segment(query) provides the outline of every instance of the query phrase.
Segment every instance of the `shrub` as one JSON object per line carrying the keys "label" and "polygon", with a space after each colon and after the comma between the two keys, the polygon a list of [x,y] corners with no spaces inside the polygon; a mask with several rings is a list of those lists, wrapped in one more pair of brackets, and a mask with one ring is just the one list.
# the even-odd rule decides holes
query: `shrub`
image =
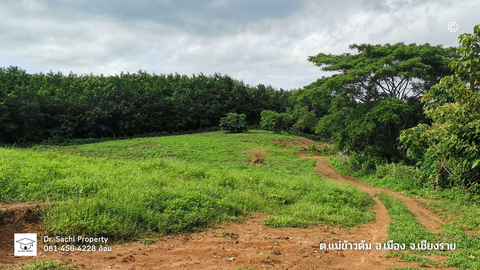
{"label": "shrub", "polygon": [[246,114],[228,113],[226,117],[220,119],[220,127],[227,130],[231,133],[239,133],[248,131],[246,119]]}

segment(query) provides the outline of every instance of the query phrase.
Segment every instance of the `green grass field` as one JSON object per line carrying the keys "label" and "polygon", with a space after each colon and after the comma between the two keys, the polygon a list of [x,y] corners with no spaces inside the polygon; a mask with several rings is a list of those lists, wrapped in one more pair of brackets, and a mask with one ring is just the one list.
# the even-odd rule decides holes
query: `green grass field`
{"label": "green grass field", "polygon": [[[372,198],[355,187],[342,185],[316,175],[313,169],[315,160],[300,158],[297,154],[303,147],[274,142],[278,140],[291,141],[297,137],[276,134],[265,131],[252,131],[247,134],[230,134],[216,132],[188,135],[122,140],[67,146],[39,146],[28,149],[0,148],[0,201],[35,201],[56,202],[44,208],[42,223],[47,232],[56,235],[101,235],[115,240],[136,239],[141,235],[148,233],[173,234],[201,230],[220,221],[238,221],[251,212],[262,212],[271,214],[264,223],[273,227],[304,227],[316,224],[326,224],[351,227],[374,220],[374,213],[371,209],[373,202]],[[267,154],[263,163],[253,164],[252,148]]]}

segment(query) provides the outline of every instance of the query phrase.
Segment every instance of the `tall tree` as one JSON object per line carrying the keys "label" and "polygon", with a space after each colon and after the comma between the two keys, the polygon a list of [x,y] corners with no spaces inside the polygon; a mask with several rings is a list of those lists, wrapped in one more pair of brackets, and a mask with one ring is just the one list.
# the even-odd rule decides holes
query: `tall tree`
{"label": "tall tree", "polygon": [[433,85],[448,72],[448,64],[454,55],[454,49],[437,46],[398,43],[396,44],[375,45],[363,44],[359,45],[353,44],[348,48],[358,50],[357,54],[346,53],[338,55],[320,53],[316,56],[312,56],[307,60],[318,66],[324,71],[331,71],[337,73],[325,81],[325,86],[337,95],[344,94],[362,102],[368,102],[378,100],[388,96],[403,100],[413,96],[419,98]]}
{"label": "tall tree", "polygon": [[376,163],[397,161],[403,158],[397,139],[402,129],[413,127],[424,120],[419,97],[443,76],[449,74],[448,62],[456,56],[454,49],[437,46],[398,43],[381,45],[355,44],[349,48],[358,50],[357,54],[346,53],[341,55],[325,54],[321,53],[308,59],[325,71],[337,72],[333,76],[321,79],[309,86],[309,91],[316,91],[323,101],[316,104],[330,104],[329,114],[319,119],[315,132],[323,136],[336,141],[340,149],[357,154],[362,161],[367,161],[372,165]]}

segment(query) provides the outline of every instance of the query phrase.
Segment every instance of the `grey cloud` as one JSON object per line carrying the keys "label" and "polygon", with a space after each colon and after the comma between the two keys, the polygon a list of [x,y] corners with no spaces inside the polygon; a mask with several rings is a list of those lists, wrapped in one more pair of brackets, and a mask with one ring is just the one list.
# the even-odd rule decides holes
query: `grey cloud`
{"label": "grey cloud", "polygon": [[[452,1],[382,1],[378,0],[348,1],[279,0],[251,1],[230,0],[204,1],[128,1],[54,0],[0,1],[0,15],[3,20],[0,26],[0,60],[3,66],[18,65],[29,72],[54,71],[111,75],[122,72],[135,72],[140,69],[155,73],[210,74],[216,72],[230,75],[252,85],[262,83],[285,89],[302,87],[314,81],[323,75],[317,67],[307,61],[308,56],[322,52],[338,54],[349,51],[348,46],[354,43],[382,44],[399,42],[456,45],[459,33],[472,31],[479,5],[475,0]],[[457,21],[461,29],[456,33],[449,33],[446,28],[449,21]]]}
{"label": "grey cloud", "polygon": [[143,0],[131,1],[125,0],[105,1],[91,0],[77,1],[48,0],[44,1],[52,8],[57,9],[70,9],[80,11],[89,14],[94,14],[106,16],[117,19],[121,21],[143,21],[148,20],[178,28],[191,33],[205,34],[210,35],[235,31],[255,22],[262,20],[283,18],[294,12],[302,7],[302,1],[290,0],[264,0],[260,1],[252,0],[162,0],[158,1],[152,0]]}

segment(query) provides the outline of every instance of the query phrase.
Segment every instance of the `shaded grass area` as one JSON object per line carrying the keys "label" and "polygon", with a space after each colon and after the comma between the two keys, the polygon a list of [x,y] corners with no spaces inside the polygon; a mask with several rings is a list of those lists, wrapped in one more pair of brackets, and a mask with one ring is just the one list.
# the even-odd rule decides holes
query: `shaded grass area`
{"label": "shaded grass area", "polygon": [[[251,212],[263,212],[273,214],[264,222],[271,227],[302,227],[318,224],[326,224],[350,227],[374,220],[374,214],[371,210],[373,199],[353,186],[345,186],[317,176],[312,169],[315,160],[302,159],[295,154],[302,148],[298,146],[281,147],[271,141],[280,138],[285,140],[296,138],[263,131],[246,134],[225,134],[220,132],[166,137],[113,141],[75,146],[25,149],[10,149],[0,148],[0,201],[56,201],[56,204],[43,209],[43,225],[48,232],[54,235],[104,236],[114,240],[135,239],[141,234],[152,233],[174,234],[200,230],[220,221],[237,221]],[[269,149],[262,164],[249,163],[249,151],[256,148]]]}

